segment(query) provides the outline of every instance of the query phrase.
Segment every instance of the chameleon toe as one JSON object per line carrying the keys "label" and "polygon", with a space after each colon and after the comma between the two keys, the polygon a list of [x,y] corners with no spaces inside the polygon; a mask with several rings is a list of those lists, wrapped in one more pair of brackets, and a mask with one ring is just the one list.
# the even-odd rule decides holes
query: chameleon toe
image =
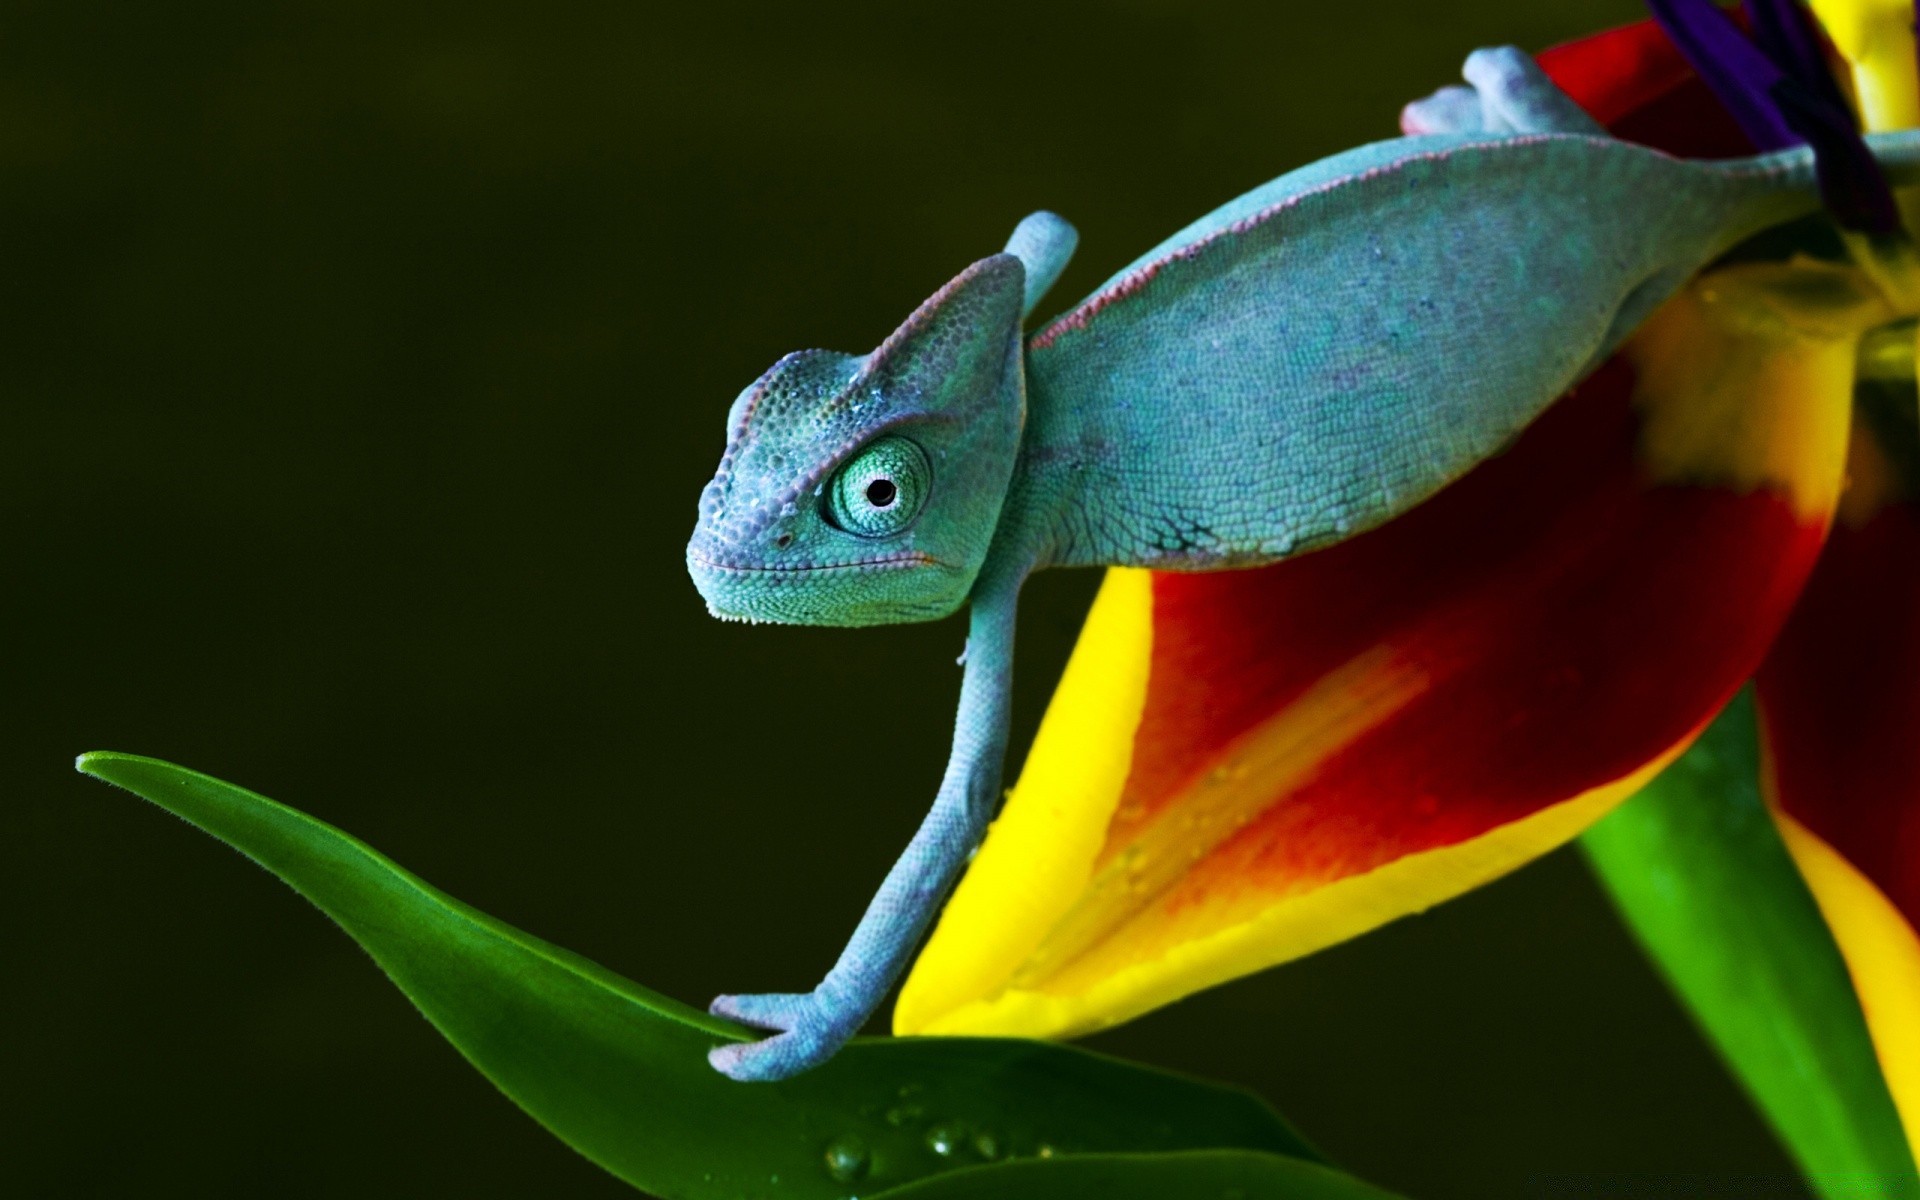
{"label": "chameleon toe", "polygon": [[810,999],[809,994],[743,994],[718,996],[710,1003],[709,1010],[712,1014],[723,1017],[757,1028],[781,1031],[791,1029],[802,1020]]}
{"label": "chameleon toe", "polygon": [[727,1044],[713,1048],[708,1054],[709,1063],[721,1073],[740,1082],[770,1081],[787,1078],[822,1063],[836,1051],[846,1038],[827,1035],[816,1028],[801,1027],[757,1042]]}

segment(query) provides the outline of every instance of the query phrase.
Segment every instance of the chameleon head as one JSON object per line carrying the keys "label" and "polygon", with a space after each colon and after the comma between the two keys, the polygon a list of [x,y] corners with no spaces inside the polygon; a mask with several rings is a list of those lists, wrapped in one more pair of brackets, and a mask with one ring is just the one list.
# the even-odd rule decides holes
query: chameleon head
{"label": "chameleon head", "polygon": [[814,350],[787,355],[738,396],[728,414],[728,447],[700,502],[698,523],[686,553],[689,572],[712,613],[723,618],[798,624],[858,626],[940,618],[961,607],[988,553],[1018,451],[1025,406],[1020,339],[1024,272],[1019,259],[1001,253],[974,264],[935,294],[877,349],[864,357]]}

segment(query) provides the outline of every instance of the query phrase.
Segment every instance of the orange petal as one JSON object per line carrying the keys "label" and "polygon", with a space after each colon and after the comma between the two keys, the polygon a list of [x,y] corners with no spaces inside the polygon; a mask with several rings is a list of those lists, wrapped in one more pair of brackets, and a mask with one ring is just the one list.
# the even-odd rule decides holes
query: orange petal
{"label": "orange petal", "polygon": [[1758,681],[1768,749],[1768,784],[1784,835],[1847,959],[1891,1091],[1913,1144],[1920,1146],[1920,896],[1920,437],[1915,433],[1912,390],[1863,389],[1849,460],[1850,484],[1829,543]]}
{"label": "orange petal", "polygon": [[1408,515],[1350,542],[1264,569],[1197,574],[1111,571],[1018,784],[905,987],[894,1020],[899,1032],[1066,1035],[1115,1023],[1198,989],[1328,945],[1481,884],[1577,834],[1679,750],[1757,665],[1810,570],[1839,491],[1856,334],[1880,313],[1842,271],[1754,266],[1725,271],[1674,300],[1613,360],[1547,414],[1517,444]]}

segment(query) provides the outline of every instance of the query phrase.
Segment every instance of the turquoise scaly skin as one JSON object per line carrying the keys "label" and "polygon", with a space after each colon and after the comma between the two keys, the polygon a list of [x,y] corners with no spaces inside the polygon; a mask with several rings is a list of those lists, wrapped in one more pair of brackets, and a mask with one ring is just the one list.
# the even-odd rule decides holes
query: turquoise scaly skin
{"label": "turquoise scaly skin", "polygon": [[[1021,221],[1005,251],[968,266],[866,357],[808,350],[781,359],[732,404],[725,457],[703,494],[687,567],[712,612],[720,618],[847,626],[934,619],[971,606],[953,750],[931,811],[880,887],[839,960],[812,993],[720,996],[712,1011],[778,1034],[713,1051],[714,1066],[738,1080],[779,1079],[824,1061],[867,1019],[897,977],[997,806],[1006,741],[1016,601],[1022,579],[1040,567],[1118,565],[1201,571],[1261,565],[1362,532],[1419,503],[1507,441],[1603,358],[1686,279],[1743,238],[1818,208],[1811,152],[1803,148],[1736,162],[1688,162],[1606,137],[1520,50],[1476,50],[1456,86],[1407,107],[1402,124],[1413,136],[1361,147],[1279,177],[1181,230],[1023,343],[1022,326],[1076,247],[1072,227],[1048,212]],[[1915,175],[1920,134],[1871,141],[1896,182]]]}

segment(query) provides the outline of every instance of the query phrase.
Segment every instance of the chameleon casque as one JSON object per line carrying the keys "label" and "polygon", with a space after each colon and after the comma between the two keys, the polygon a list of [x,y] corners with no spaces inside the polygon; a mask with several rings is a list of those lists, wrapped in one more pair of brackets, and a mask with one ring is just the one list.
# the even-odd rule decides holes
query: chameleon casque
{"label": "chameleon casque", "polygon": [[[1804,147],[1739,161],[1690,162],[1610,138],[1519,50],[1476,50],[1457,85],[1409,106],[1402,125],[1418,134],[1361,147],[1281,176],[1178,231],[1031,338],[1021,328],[1075,250],[1074,229],[1044,211],[1022,220],[1003,251],[968,266],[867,356],[808,350],[785,356],[731,404],[726,453],[701,498],[687,567],[712,612],[721,618],[841,626],[932,620],[971,607],[952,754],[930,813],[884,881],[834,968],[811,993],[721,996],[712,1011],[778,1035],[712,1051],[713,1065],[738,1080],[783,1078],[827,1059],[882,1001],[985,828],[1002,792],[1017,596],[1024,577],[1044,567],[1126,565],[1183,571],[1251,568],[1375,527],[1424,500],[1505,443],[1600,361],[1692,275],[1746,237],[1819,208],[1813,151]],[[1868,140],[1896,182],[1914,177],[1920,137],[1898,133]]]}

